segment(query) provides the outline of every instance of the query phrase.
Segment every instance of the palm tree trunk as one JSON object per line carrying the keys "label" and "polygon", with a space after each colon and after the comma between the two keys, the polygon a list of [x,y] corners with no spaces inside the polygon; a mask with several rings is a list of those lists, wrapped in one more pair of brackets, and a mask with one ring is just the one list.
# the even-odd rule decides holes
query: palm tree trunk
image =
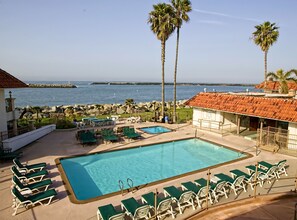
{"label": "palm tree trunk", "polygon": [[177,27],[177,32],[176,49],[176,57],[175,62],[174,79],[174,93],[173,110],[173,123],[177,122],[176,121],[176,89],[177,73],[177,69],[178,57],[179,41],[179,27]]}
{"label": "palm tree trunk", "polygon": [[266,89],[267,83],[267,55],[268,51],[264,51],[264,81],[265,81],[264,85],[264,89]]}
{"label": "palm tree trunk", "polygon": [[162,68],[162,106],[161,115],[163,119],[165,115],[164,116],[165,102],[165,85],[164,87],[165,81],[165,40],[162,40],[161,43],[162,50],[161,54]]}

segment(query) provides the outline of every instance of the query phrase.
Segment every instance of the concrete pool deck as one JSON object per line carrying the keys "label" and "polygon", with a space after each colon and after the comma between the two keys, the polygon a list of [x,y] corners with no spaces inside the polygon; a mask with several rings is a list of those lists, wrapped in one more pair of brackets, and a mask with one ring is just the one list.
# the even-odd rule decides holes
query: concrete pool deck
{"label": "concrete pool deck", "polygon": [[[59,172],[55,163],[55,158],[80,154],[84,154],[103,151],[111,149],[118,149],[135,146],[150,144],[159,142],[175,140],[184,138],[197,137],[230,147],[238,150],[247,152],[254,155],[253,157],[240,161],[222,166],[211,170],[211,174],[222,172],[227,173],[235,167],[244,171],[246,165],[254,164],[258,161],[264,160],[273,163],[283,159],[287,159],[289,165],[288,172],[290,178],[297,175],[297,158],[289,156],[262,151],[256,155],[254,142],[234,135],[221,136],[210,132],[198,130],[191,125],[176,125],[162,124],[176,131],[154,135],[142,133],[143,139],[132,141],[124,141],[120,143],[92,145],[83,147],[77,141],[75,137],[77,130],[61,131],[55,131],[31,144],[22,149],[24,156],[19,160],[30,163],[46,162],[48,164],[47,168],[50,172],[49,176],[53,181],[52,188],[55,188],[58,194],[55,200],[48,206],[44,206],[38,205],[31,209],[20,208],[16,216],[12,216],[13,210],[11,207],[12,203],[12,196],[10,191],[12,175],[10,169],[12,163],[0,163],[0,196],[1,200],[0,207],[0,219],[48,219],[52,218],[59,219],[96,219],[97,207],[111,203],[118,208],[121,200],[132,197],[140,200],[141,195],[151,191],[155,191],[162,192],[163,187],[171,185],[180,186],[180,182],[190,181],[202,177],[206,178],[206,171],[172,180],[162,183],[140,189],[135,192],[131,192],[99,200],[85,204],[74,204],[70,202],[65,188]],[[281,180],[274,182],[272,188],[268,183],[256,192],[262,194],[273,193],[286,193],[295,188],[294,179],[285,179],[283,174]],[[233,192],[229,199],[223,199],[217,204],[223,204],[226,202],[236,200],[253,195],[253,192],[248,191],[247,193],[241,193],[236,199]],[[188,207],[183,215],[177,214],[175,219],[185,219],[194,215],[199,209],[194,210]],[[151,126],[157,123],[136,123],[134,128]],[[245,213],[246,208],[240,212],[237,206],[237,213]],[[171,220],[171,217],[166,218]],[[297,203],[295,194],[295,200]]]}

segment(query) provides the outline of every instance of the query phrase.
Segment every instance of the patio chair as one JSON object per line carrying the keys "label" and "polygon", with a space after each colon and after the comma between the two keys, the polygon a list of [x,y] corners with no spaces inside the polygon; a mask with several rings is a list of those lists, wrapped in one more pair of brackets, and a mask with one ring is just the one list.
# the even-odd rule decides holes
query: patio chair
{"label": "patio chair", "polygon": [[13,187],[11,191],[13,196],[14,196],[13,206],[14,210],[13,216],[16,215],[17,211],[20,206],[25,206],[23,207],[27,208],[30,206],[34,206],[37,204],[45,205],[49,205],[54,197],[58,194],[57,193],[54,189],[52,189],[42,192],[32,195],[30,195],[26,197],[20,193],[16,187]]}
{"label": "patio chair", "polygon": [[235,177],[234,179],[231,177],[225,174],[221,173],[217,174],[215,174],[215,176],[222,180],[227,182],[227,186],[228,184],[232,190],[233,189],[234,192],[236,196],[237,195],[237,191],[241,189],[243,189],[245,193],[246,191],[244,179],[245,177],[243,175]]}
{"label": "patio chair", "polygon": [[134,220],[143,218],[148,219],[150,218],[150,212],[149,212],[151,208],[148,204],[140,204],[132,197],[128,199],[126,199],[121,201],[122,209],[123,207],[126,211],[127,216],[128,215]]}
{"label": "patio chair", "polygon": [[244,179],[246,183],[250,185],[251,189],[254,190],[254,188],[258,183],[258,176],[255,181],[255,174],[257,173],[253,172],[250,174],[248,174],[240,170],[236,169],[233,170],[230,170],[231,173],[234,177],[239,176],[244,176]]}
{"label": "patio chair", "polygon": [[[156,211],[155,215],[157,215],[157,219],[162,219],[160,218],[164,217],[168,215],[171,215],[173,219],[175,218],[174,213],[172,206],[172,202],[173,202],[172,198],[170,197],[161,198],[157,196]],[[152,207],[150,208],[155,208],[155,194],[152,192],[142,195],[142,199],[143,203],[146,203]]]}
{"label": "patio chair", "polygon": [[41,181],[48,173],[48,171],[47,170],[43,170],[35,172],[27,173],[28,174],[23,174],[14,166],[12,166],[11,169],[12,173],[21,181],[30,182],[30,181],[37,182]]}
{"label": "patio chair", "polygon": [[[24,185],[17,177],[13,176],[12,181],[14,185],[15,185],[20,192],[28,190],[33,191],[31,192],[38,191],[46,191],[48,188],[52,183],[51,179],[47,179],[37,182],[30,184],[26,184]],[[39,190],[42,189],[44,190]]]}
{"label": "patio chair", "polygon": [[182,189],[189,190],[187,191],[192,191],[194,193],[199,207],[202,208],[202,203],[203,201],[207,201],[208,198],[211,204],[213,204],[213,200],[212,202],[210,187],[207,193],[207,186],[198,186],[194,183],[189,181],[190,182],[187,182],[181,183]]}
{"label": "patio chair", "polygon": [[110,142],[114,141],[118,141],[119,139],[120,138],[116,135],[114,133],[112,129],[103,129],[102,131],[101,129],[101,134],[104,141],[110,141]]}
{"label": "patio chair", "polygon": [[[221,180],[215,183],[211,181],[209,183],[210,188],[212,195],[214,198],[217,203],[220,196],[225,196],[227,199],[228,197],[226,190],[226,185],[227,185],[226,181]],[[207,180],[203,178],[201,178],[194,181],[195,183],[201,186],[207,186]]]}
{"label": "patio chair", "polygon": [[271,167],[276,165],[278,168],[276,172],[278,178],[280,178],[281,173],[282,174],[286,174],[284,175],[288,176],[286,169],[286,164],[287,160],[282,160],[277,163],[273,164],[271,164],[265,161],[261,161],[258,163],[260,168],[266,169],[270,169]]}
{"label": "patio chair", "polygon": [[131,139],[135,139],[141,137],[141,135],[137,133],[136,133],[134,128],[126,127],[124,127],[123,130],[123,135],[128,138]]}
{"label": "patio chair", "polygon": [[192,206],[193,210],[195,210],[194,201],[193,197],[195,196],[194,192],[188,190],[184,191],[182,191],[178,189],[174,186],[168,186],[170,187],[165,187],[163,188],[165,197],[166,196],[170,196],[174,199],[177,204],[178,205],[180,214],[183,214],[182,209],[187,207],[188,206]]}
{"label": "patio chair", "polygon": [[113,205],[111,204],[109,204],[104,206],[98,207],[97,214],[97,219],[100,220],[100,219],[105,220],[124,220],[125,218],[125,213],[121,211],[116,211]]}
{"label": "patio chair", "polygon": [[227,182],[225,181],[221,180],[217,182],[214,186],[215,187],[211,187],[211,191],[213,196],[215,200],[215,202],[218,202],[220,197],[223,196],[225,196],[225,198],[229,198],[228,197],[226,190],[226,187],[225,189]]}
{"label": "patio chair", "polygon": [[13,163],[14,163],[18,170],[27,172],[28,173],[33,171],[33,172],[42,170],[46,167],[46,163],[39,163],[28,165],[22,164],[16,157],[14,160],[13,158]]}
{"label": "patio chair", "polygon": [[[261,168],[257,168],[258,176],[259,181],[260,179],[260,184],[261,188],[263,186],[265,181],[267,180],[270,184],[271,182],[271,180],[276,179],[278,178],[277,171],[278,167],[275,165],[266,170],[265,170]],[[256,166],[252,165],[246,166],[247,169],[251,172],[251,171],[255,172],[256,170]]]}
{"label": "patio chair", "polygon": [[95,144],[97,143],[97,139],[95,137],[94,133],[93,133],[90,131],[87,131],[80,133],[79,140],[80,138],[80,143],[84,146],[86,144]]}
{"label": "patio chair", "polygon": [[9,149],[7,149],[0,147],[0,160],[10,160],[16,158],[20,158],[22,156],[22,152],[11,152],[11,151],[10,147]]}

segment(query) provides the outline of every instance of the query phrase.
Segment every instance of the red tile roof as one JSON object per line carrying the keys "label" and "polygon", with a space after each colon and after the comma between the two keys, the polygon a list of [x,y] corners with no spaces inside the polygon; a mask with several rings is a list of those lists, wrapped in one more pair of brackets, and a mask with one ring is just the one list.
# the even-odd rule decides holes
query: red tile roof
{"label": "red tile roof", "polygon": [[26,84],[18,79],[11,75],[5,71],[1,69],[0,70],[0,88],[16,88],[27,87],[27,84]]}
{"label": "red tile roof", "polygon": [[[279,82],[277,81],[267,81],[266,88],[266,90],[273,90],[278,91],[279,87]],[[289,90],[293,90],[297,91],[297,83],[293,81],[288,81],[287,84],[288,84],[288,88]],[[266,82],[262,82],[262,83],[255,86],[255,88],[260,89],[264,89],[265,83]]]}
{"label": "red tile roof", "polygon": [[221,93],[198,93],[197,95],[188,100],[185,104],[193,107],[197,107],[206,109],[215,110],[243,115],[258,117],[283,121],[293,122],[297,122],[297,99],[289,98],[275,98],[261,97],[241,95]]}

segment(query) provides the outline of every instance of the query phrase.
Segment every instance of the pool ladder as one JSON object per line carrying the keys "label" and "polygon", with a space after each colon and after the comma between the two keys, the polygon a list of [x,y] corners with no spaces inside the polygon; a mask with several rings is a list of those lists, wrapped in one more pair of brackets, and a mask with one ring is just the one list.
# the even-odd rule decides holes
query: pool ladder
{"label": "pool ladder", "polygon": [[[129,188],[127,189],[127,193],[130,192],[130,189],[132,193],[133,192],[137,191],[137,187],[135,187],[134,186],[133,180],[131,178],[127,178],[127,179],[126,181]],[[119,180],[118,182],[120,190],[121,190],[121,194],[124,195],[124,184],[122,180]],[[134,187],[134,189],[132,188]]]}

